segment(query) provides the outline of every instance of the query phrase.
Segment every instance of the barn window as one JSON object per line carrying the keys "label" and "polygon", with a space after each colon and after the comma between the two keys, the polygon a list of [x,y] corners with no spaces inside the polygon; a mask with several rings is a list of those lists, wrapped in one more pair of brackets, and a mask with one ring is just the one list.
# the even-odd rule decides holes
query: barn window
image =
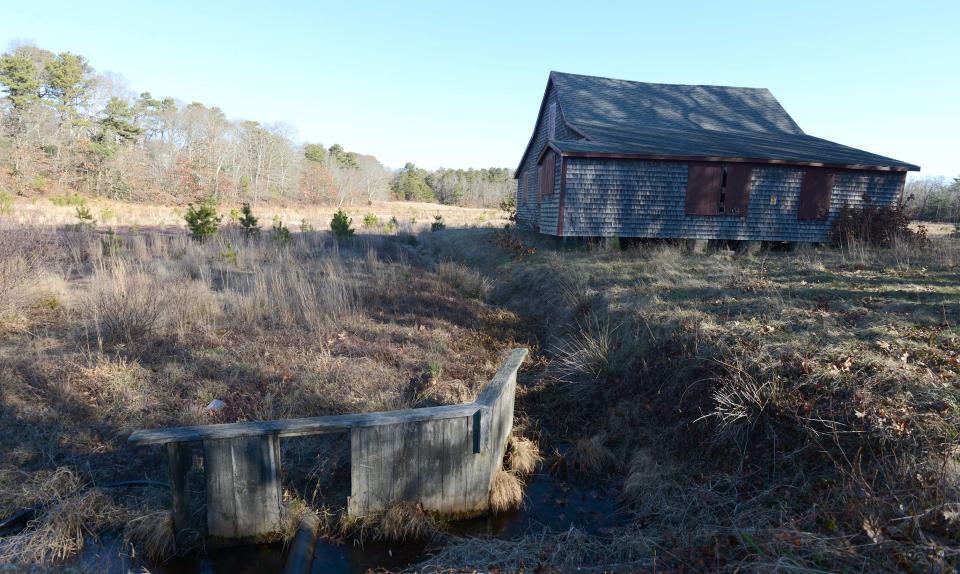
{"label": "barn window", "polygon": [[548,151],[544,156],[540,166],[538,179],[540,188],[540,196],[543,197],[552,195],[554,190],[555,178],[555,155],[552,151]]}
{"label": "barn window", "polygon": [[752,170],[751,166],[740,164],[729,164],[723,166],[723,177],[719,212],[723,214],[741,216],[746,216],[748,209]]}
{"label": "barn window", "polygon": [[834,173],[821,169],[808,169],[804,174],[799,200],[798,215],[798,220],[823,220],[827,218],[829,211],[834,179]]}
{"label": "barn window", "polygon": [[722,168],[720,164],[698,163],[691,163],[688,167],[688,175],[686,197],[686,215],[714,215],[718,214],[722,181]]}
{"label": "barn window", "polygon": [[750,166],[738,164],[700,163],[691,163],[688,167],[688,175],[686,199],[686,214],[703,216],[716,215],[732,215],[743,216],[747,214],[752,170]]}

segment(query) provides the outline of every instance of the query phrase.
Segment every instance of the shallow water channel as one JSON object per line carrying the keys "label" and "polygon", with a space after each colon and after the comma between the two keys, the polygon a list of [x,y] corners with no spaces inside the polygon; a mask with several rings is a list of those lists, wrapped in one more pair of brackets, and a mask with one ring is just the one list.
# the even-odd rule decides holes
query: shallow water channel
{"label": "shallow water channel", "polygon": [[[450,524],[448,530],[453,534],[465,536],[491,536],[511,538],[542,531],[545,527],[559,532],[574,527],[596,534],[616,524],[619,518],[616,509],[616,492],[598,483],[563,481],[544,472],[534,476],[527,486],[524,508],[518,511],[460,521]],[[154,574],[210,574],[215,573],[264,574],[282,572],[286,557],[286,549],[280,544],[240,547],[214,550],[206,554],[173,560],[160,564],[142,561],[123,552],[117,537],[105,537],[96,544],[89,544],[78,562],[100,572],[122,574],[144,568]],[[313,573],[363,573],[370,569],[401,570],[429,557],[430,549],[422,543],[367,542],[361,545],[348,540],[338,544],[318,539],[314,557]]]}

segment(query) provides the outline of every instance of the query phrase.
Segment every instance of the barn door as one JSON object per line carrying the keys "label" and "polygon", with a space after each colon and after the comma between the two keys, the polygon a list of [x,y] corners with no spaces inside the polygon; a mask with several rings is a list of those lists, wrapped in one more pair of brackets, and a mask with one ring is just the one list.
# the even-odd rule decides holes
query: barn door
{"label": "barn door", "polygon": [[688,177],[686,195],[686,215],[717,215],[719,206],[722,183],[722,168],[720,164],[698,163],[690,163],[688,167]]}
{"label": "barn door", "polygon": [[827,218],[829,211],[834,179],[834,173],[821,169],[808,169],[804,175],[799,199],[798,220],[823,220]]}

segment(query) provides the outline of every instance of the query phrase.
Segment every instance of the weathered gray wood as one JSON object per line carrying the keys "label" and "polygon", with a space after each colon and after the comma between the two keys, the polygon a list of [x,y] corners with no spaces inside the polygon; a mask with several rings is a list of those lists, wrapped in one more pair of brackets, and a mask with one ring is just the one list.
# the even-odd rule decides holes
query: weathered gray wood
{"label": "weathered gray wood", "polygon": [[171,501],[174,526],[177,531],[191,526],[191,518],[190,497],[187,491],[187,474],[190,470],[192,465],[191,447],[190,443],[170,443],[166,445],[171,492]]}
{"label": "weathered gray wood", "polygon": [[461,404],[383,412],[325,416],[294,419],[243,422],[168,428],[139,430],[130,435],[128,441],[135,444],[155,444],[268,435],[275,435],[281,438],[334,432],[342,432],[350,429],[402,423],[455,418],[471,415],[477,409],[474,403]]}
{"label": "weathered gray wood", "polygon": [[442,512],[444,508],[444,459],[445,453],[444,430],[444,421],[426,421],[420,424],[420,446],[419,450],[420,470],[420,502],[426,510]]}
{"label": "weathered gray wood", "polygon": [[281,503],[282,497],[279,474],[279,444],[276,436],[245,437],[204,441],[205,470],[207,489],[207,525],[208,535],[214,538],[226,540],[265,540],[275,537],[281,530]]}
{"label": "weathered gray wood", "polygon": [[488,384],[482,390],[476,401],[477,404],[490,407],[494,405],[504,391],[513,383],[515,383],[518,369],[526,357],[529,352],[525,349],[514,349],[509,354],[503,364]]}
{"label": "weathered gray wood", "polygon": [[365,515],[369,489],[368,485],[366,467],[368,463],[364,447],[365,443],[362,435],[365,429],[355,428],[350,431],[351,449],[351,494],[348,498],[348,515],[356,517]]}
{"label": "weathered gray wood", "polygon": [[180,528],[189,522],[189,508],[186,504],[186,472],[189,468],[188,442],[202,439],[206,471],[208,534],[222,540],[267,539],[280,530],[281,490],[279,460],[279,437],[349,430],[351,443],[351,494],[348,500],[348,516],[358,517],[385,509],[390,503],[400,500],[419,500],[426,510],[449,515],[470,514],[486,510],[492,477],[500,467],[512,425],[517,372],[528,351],[521,349],[513,350],[474,403],[386,412],[137,431],[129,440],[139,444],[168,443],[174,499],[175,524]]}
{"label": "weathered gray wood", "polygon": [[394,472],[392,489],[388,498],[390,503],[397,501],[414,501],[419,499],[419,448],[420,442],[419,429],[420,423],[407,423],[399,425],[391,425],[396,428],[393,437],[393,444],[389,445],[389,451],[385,454],[393,463]]}

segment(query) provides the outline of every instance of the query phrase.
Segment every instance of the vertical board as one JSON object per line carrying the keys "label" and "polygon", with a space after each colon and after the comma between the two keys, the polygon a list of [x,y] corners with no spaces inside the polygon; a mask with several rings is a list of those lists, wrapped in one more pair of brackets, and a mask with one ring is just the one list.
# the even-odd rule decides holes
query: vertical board
{"label": "vertical board", "polygon": [[444,460],[443,499],[442,506],[445,512],[456,514],[465,512],[466,491],[468,479],[467,470],[468,457],[474,457],[471,425],[472,417],[460,417],[444,421],[444,433],[445,451]]}
{"label": "vertical board", "polygon": [[420,485],[419,451],[420,443],[420,423],[405,423],[407,424],[395,425],[398,429],[395,435],[397,443],[392,447],[394,464],[397,472],[390,501],[402,500],[415,501],[419,499]]}
{"label": "vertical board", "polygon": [[192,465],[191,443],[181,443],[173,442],[166,445],[171,491],[171,504],[173,511],[174,529],[179,530],[190,527],[191,517],[190,496],[187,490],[187,474],[190,470]]}
{"label": "vertical board", "polygon": [[229,538],[236,537],[237,533],[235,518],[235,503],[233,477],[233,469],[231,439],[207,440],[203,442],[204,460],[204,472],[206,487],[207,515],[207,531],[210,536],[222,538]]}
{"label": "vertical board", "polygon": [[366,515],[368,498],[367,462],[364,447],[366,443],[362,435],[365,429],[355,428],[350,431],[351,451],[351,494],[348,499],[348,514],[353,517]]}
{"label": "vertical board", "polygon": [[282,496],[279,473],[279,441],[276,436],[268,435],[204,441],[205,472],[207,488],[208,534],[214,538],[233,539],[249,539],[269,537],[281,531],[281,510]]}
{"label": "vertical board", "polygon": [[420,475],[419,490],[419,499],[424,508],[431,511],[442,512],[443,508],[445,443],[444,442],[444,420],[426,421],[419,424],[420,433],[419,456]]}

